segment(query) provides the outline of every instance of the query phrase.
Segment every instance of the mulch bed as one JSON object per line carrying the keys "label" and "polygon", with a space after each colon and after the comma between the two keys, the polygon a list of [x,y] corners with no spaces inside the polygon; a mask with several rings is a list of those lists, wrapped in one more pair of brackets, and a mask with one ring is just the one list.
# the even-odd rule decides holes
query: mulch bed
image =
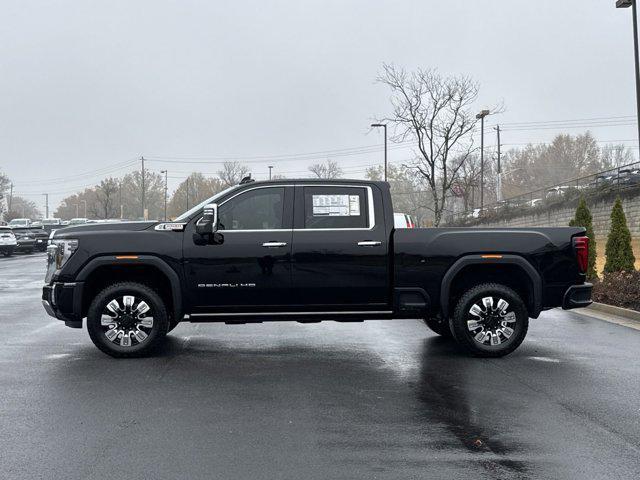
{"label": "mulch bed", "polygon": [[640,271],[633,271],[631,272],[608,273],[604,275],[603,278],[594,282],[593,300],[597,302],[612,305],[619,307],[640,311]]}

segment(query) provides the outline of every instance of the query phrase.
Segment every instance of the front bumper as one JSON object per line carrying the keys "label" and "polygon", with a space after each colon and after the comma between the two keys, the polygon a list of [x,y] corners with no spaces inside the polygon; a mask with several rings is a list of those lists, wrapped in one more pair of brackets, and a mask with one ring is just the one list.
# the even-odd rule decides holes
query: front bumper
{"label": "front bumper", "polygon": [[54,282],[53,284],[43,286],[42,299],[43,306],[46,312],[51,316],[64,321],[66,325],[75,328],[82,328],[82,300],[83,282],[65,283]]}
{"label": "front bumper", "polygon": [[568,288],[564,295],[563,299],[562,308],[566,310],[576,308],[586,307],[592,303],[592,298],[591,300],[593,284],[589,283],[585,283],[580,285],[574,285]]}

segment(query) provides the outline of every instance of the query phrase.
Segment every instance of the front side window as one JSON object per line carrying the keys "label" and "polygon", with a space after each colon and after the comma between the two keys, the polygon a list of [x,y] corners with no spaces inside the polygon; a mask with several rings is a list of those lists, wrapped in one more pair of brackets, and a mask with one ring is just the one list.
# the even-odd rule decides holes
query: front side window
{"label": "front side window", "polygon": [[252,190],[242,193],[226,202],[219,207],[219,230],[258,230],[283,229],[284,195],[285,188],[281,187],[270,187]]}
{"label": "front side window", "polygon": [[365,228],[369,227],[369,215],[366,189],[359,187],[318,187],[304,187],[305,219],[304,228],[309,229]]}

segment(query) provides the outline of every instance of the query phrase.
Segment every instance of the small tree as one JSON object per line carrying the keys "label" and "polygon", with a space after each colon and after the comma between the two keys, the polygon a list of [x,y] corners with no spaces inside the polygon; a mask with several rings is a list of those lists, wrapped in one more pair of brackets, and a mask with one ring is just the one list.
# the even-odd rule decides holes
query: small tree
{"label": "small tree", "polygon": [[596,263],[596,240],[592,222],[592,215],[583,196],[583,198],[581,198],[575,213],[575,218],[570,221],[570,226],[582,227],[586,229],[586,234],[589,239],[589,251],[588,260],[587,279],[593,279],[597,278]]}
{"label": "small tree", "polygon": [[611,227],[606,246],[606,263],[604,269],[604,273],[624,271],[633,271],[635,260],[631,245],[631,237],[620,198],[618,198],[615,203],[611,213]]}

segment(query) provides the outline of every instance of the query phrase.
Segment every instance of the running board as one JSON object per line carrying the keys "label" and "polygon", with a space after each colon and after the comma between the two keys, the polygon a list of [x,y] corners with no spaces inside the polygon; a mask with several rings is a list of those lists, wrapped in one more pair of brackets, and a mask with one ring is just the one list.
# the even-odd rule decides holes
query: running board
{"label": "running board", "polygon": [[388,319],[393,318],[393,311],[328,311],[326,312],[314,311],[312,312],[267,312],[217,313],[193,313],[185,317],[185,320],[193,323],[202,322],[223,322],[229,324],[258,323],[265,321],[296,321],[300,323],[318,323],[322,321],[355,322],[359,322],[370,319]]}

